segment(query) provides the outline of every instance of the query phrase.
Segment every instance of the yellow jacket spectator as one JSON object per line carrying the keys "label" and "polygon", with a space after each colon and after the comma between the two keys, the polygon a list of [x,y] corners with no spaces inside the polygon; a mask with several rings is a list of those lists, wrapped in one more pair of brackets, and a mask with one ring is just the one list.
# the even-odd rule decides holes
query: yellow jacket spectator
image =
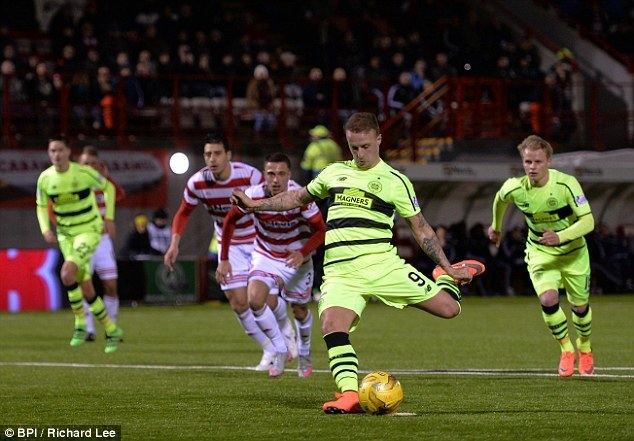
{"label": "yellow jacket spectator", "polygon": [[324,168],[334,162],[342,160],[342,152],[340,147],[335,141],[331,139],[329,130],[324,125],[317,125],[309,131],[311,142],[307,147],[305,151],[301,166],[310,180],[317,176]]}

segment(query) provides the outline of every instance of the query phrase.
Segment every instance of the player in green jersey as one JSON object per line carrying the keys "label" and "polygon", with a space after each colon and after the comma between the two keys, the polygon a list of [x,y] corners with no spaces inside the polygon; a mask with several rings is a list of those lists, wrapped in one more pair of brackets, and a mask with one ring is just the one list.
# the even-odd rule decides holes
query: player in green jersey
{"label": "player in green jersey", "polygon": [[594,364],[590,341],[592,313],[589,303],[590,267],[588,250],[583,236],[594,229],[594,221],[589,204],[577,180],[572,176],[549,168],[553,151],[551,145],[539,136],[531,135],[518,145],[526,176],[508,179],[497,193],[494,200],[492,224],[489,228],[489,238],[499,246],[504,214],[509,204],[513,203],[524,213],[528,229],[525,258],[533,285],[541,303],[543,319],[560,345],[561,353],[558,371],[561,377],[568,377],[574,374],[575,350],[569,336],[566,316],[559,305],[559,287],[565,288],[568,301],[572,308],[572,322],[578,335],[576,345],[579,352],[578,371],[581,375],[593,375]]}
{"label": "player in green jersey", "polygon": [[[71,151],[63,137],[56,137],[49,140],[48,153],[52,166],[42,172],[38,178],[36,196],[38,222],[44,238],[50,244],[58,243],[64,257],[64,261],[60,273],[61,279],[68,292],[69,301],[75,317],[75,329],[70,342],[70,346],[78,346],[84,343],[87,335],[86,324],[82,306],[82,298],[86,299],[92,312],[104,326],[106,331],[106,340],[105,353],[115,352],[124,333],[108,316],[103,300],[95,292],[92,282],[91,259],[94,252],[101,239],[103,228],[103,221],[98,209],[93,188],[102,189],[105,195],[106,209],[105,219],[114,221],[114,206],[115,188],[109,181],[92,168],[70,161]],[[56,235],[52,232],[49,214],[48,201],[52,202],[52,208],[56,218]]]}
{"label": "player in green jersey", "polygon": [[[354,160],[332,163],[305,187],[279,194],[271,198],[254,201],[238,190],[234,192],[233,201],[249,211],[285,211],[319,199],[329,198],[324,264],[324,281],[321,287],[322,294],[319,304],[321,328],[328,351],[331,372],[339,390],[334,401],[325,402],[322,409],[327,413],[355,413],[361,411],[358,399],[358,360],[348,334],[355,329],[368,300],[373,296],[386,304],[398,308],[411,306],[444,318],[452,318],[460,314],[460,293],[458,284],[470,282],[473,275],[484,272],[484,266],[476,262],[472,268],[464,265],[450,265],[433,230],[422,215],[410,180],[382,161],[379,155],[381,136],[375,115],[368,113],[358,113],[351,116],[345,126],[346,138]],[[391,242],[395,212],[405,218],[422,250],[442,267],[435,282],[425,276],[398,256]]]}

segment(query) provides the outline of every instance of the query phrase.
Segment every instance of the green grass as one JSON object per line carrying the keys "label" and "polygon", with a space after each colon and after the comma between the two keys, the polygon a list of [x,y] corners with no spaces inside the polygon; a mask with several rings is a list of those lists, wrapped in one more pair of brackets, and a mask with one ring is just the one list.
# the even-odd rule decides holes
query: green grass
{"label": "green grass", "polygon": [[[320,404],[331,397],[335,386],[328,372],[317,372],[308,379],[297,378],[294,366],[281,379],[269,380],[264,373],[216,368],[212,366],[254,366],[261,354],[242,331],[227,305],[212,304],[181,307],[154,307],[122,308],[121,321],[127,335],[118,353],[103,354],[103,339],[72,350],[68,345],[73,326],[70,312],[0,315],[0,424],[121,424],[124,440],[166,439],[289,440],[404,440],[498,440],[502,439],[565,440],[634,440],[634,363],[632,319],[634,296],[596,296],[592,300],[594,310],[593,341],[598,368],[622,367],[626,370],[598,369],[598,377],[561,379],[541,374],[555,374],[559,349],[546,330],[535,297],[464,299],[462,315],[453,320],[442,320],[414,310],[400,311],[371,303],[352,339],[364,371],[379,369],[398,372],[406,397],[399,411],[417,415],[396,417],[357,415],[323,415]],[[469,369],[513,369],[519,372],[480,376],[460,374],[414,373],[405,370]],[[13,362],[34,362],[136,365],[140,368],[45,366],[17,365]],[[316,324],[313,342],[315,369],[327,370],[326,352]],[[142,365],[184,366],[183,369],[149,369]]]}

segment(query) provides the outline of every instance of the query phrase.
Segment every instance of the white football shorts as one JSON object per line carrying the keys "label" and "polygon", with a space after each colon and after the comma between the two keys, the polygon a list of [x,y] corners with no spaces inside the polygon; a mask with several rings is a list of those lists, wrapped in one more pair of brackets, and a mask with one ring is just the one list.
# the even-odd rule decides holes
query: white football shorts
{"label": "white football shorts", "polygon": [[278,288],[281,295],[287,302],[299,304],[307,304],[311,299],[312,288],[314,277],[314,273],[312,259],[309,259],[296,269],[286,266],[285,260],[275,259],[256,251],[253,255],[251,262],[251,270],[249,274],[249,280],[257,280],[261,281],[267,285],[272,294]]}

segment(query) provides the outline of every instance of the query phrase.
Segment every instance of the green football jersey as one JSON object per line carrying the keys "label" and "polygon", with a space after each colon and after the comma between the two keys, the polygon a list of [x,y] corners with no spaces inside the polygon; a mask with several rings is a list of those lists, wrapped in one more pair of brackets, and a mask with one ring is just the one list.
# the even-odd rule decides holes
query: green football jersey
{"label": "green football jersey", "polygon": [[[497,200],[503,203],[514,203],[525,216],[528,229],[527,247],[553,255],[563,255],[586,246],[584,236],[568,241],[563,241],[559,246],[551,246],[543,245],[538,242],[544,231],[549,230],[556,232],[562,231],[584,216],[591,215],[591,209],[580,185],[575,177],[553,169],[549,169],[549,179],[545,186],[539,187],[532,187],[527,176],[511,178],[506,181],[496,195]],[[495,211],[493,228],[500,232],[502,219],[495,219]]]}
{"label": "green football jersey", "polygon": [[328,198],[327,229],[325,243],[324,267],[335,263],[349,261],[363,255],[391,252],[395,249],[392,243],[394,219],[395,212],[405,218],[416,215],[420,210],[411,182],[408,178],[382,161],[369,170],[359,169],[352,160],[333,163],[326,168],[306,186],[307,190],[313,197],[321,199]]}
{"label": "green football jersey", "polygon": [[38,219],[42,233],[50,229],[47,207],[49,198],[52,202],[53,212],[56,216],[57,232],[62,235],[73,236],[83,232],[96,232],[101,233],[103,229],[103,222],[97,206],[93,188],[104,190],[108,184],[107,180],[91,167],[78,164],[70,161],[69,169],[65,172],[60,173],[52,166],[41,173],[37,181],[36,200],[38,211]]}

